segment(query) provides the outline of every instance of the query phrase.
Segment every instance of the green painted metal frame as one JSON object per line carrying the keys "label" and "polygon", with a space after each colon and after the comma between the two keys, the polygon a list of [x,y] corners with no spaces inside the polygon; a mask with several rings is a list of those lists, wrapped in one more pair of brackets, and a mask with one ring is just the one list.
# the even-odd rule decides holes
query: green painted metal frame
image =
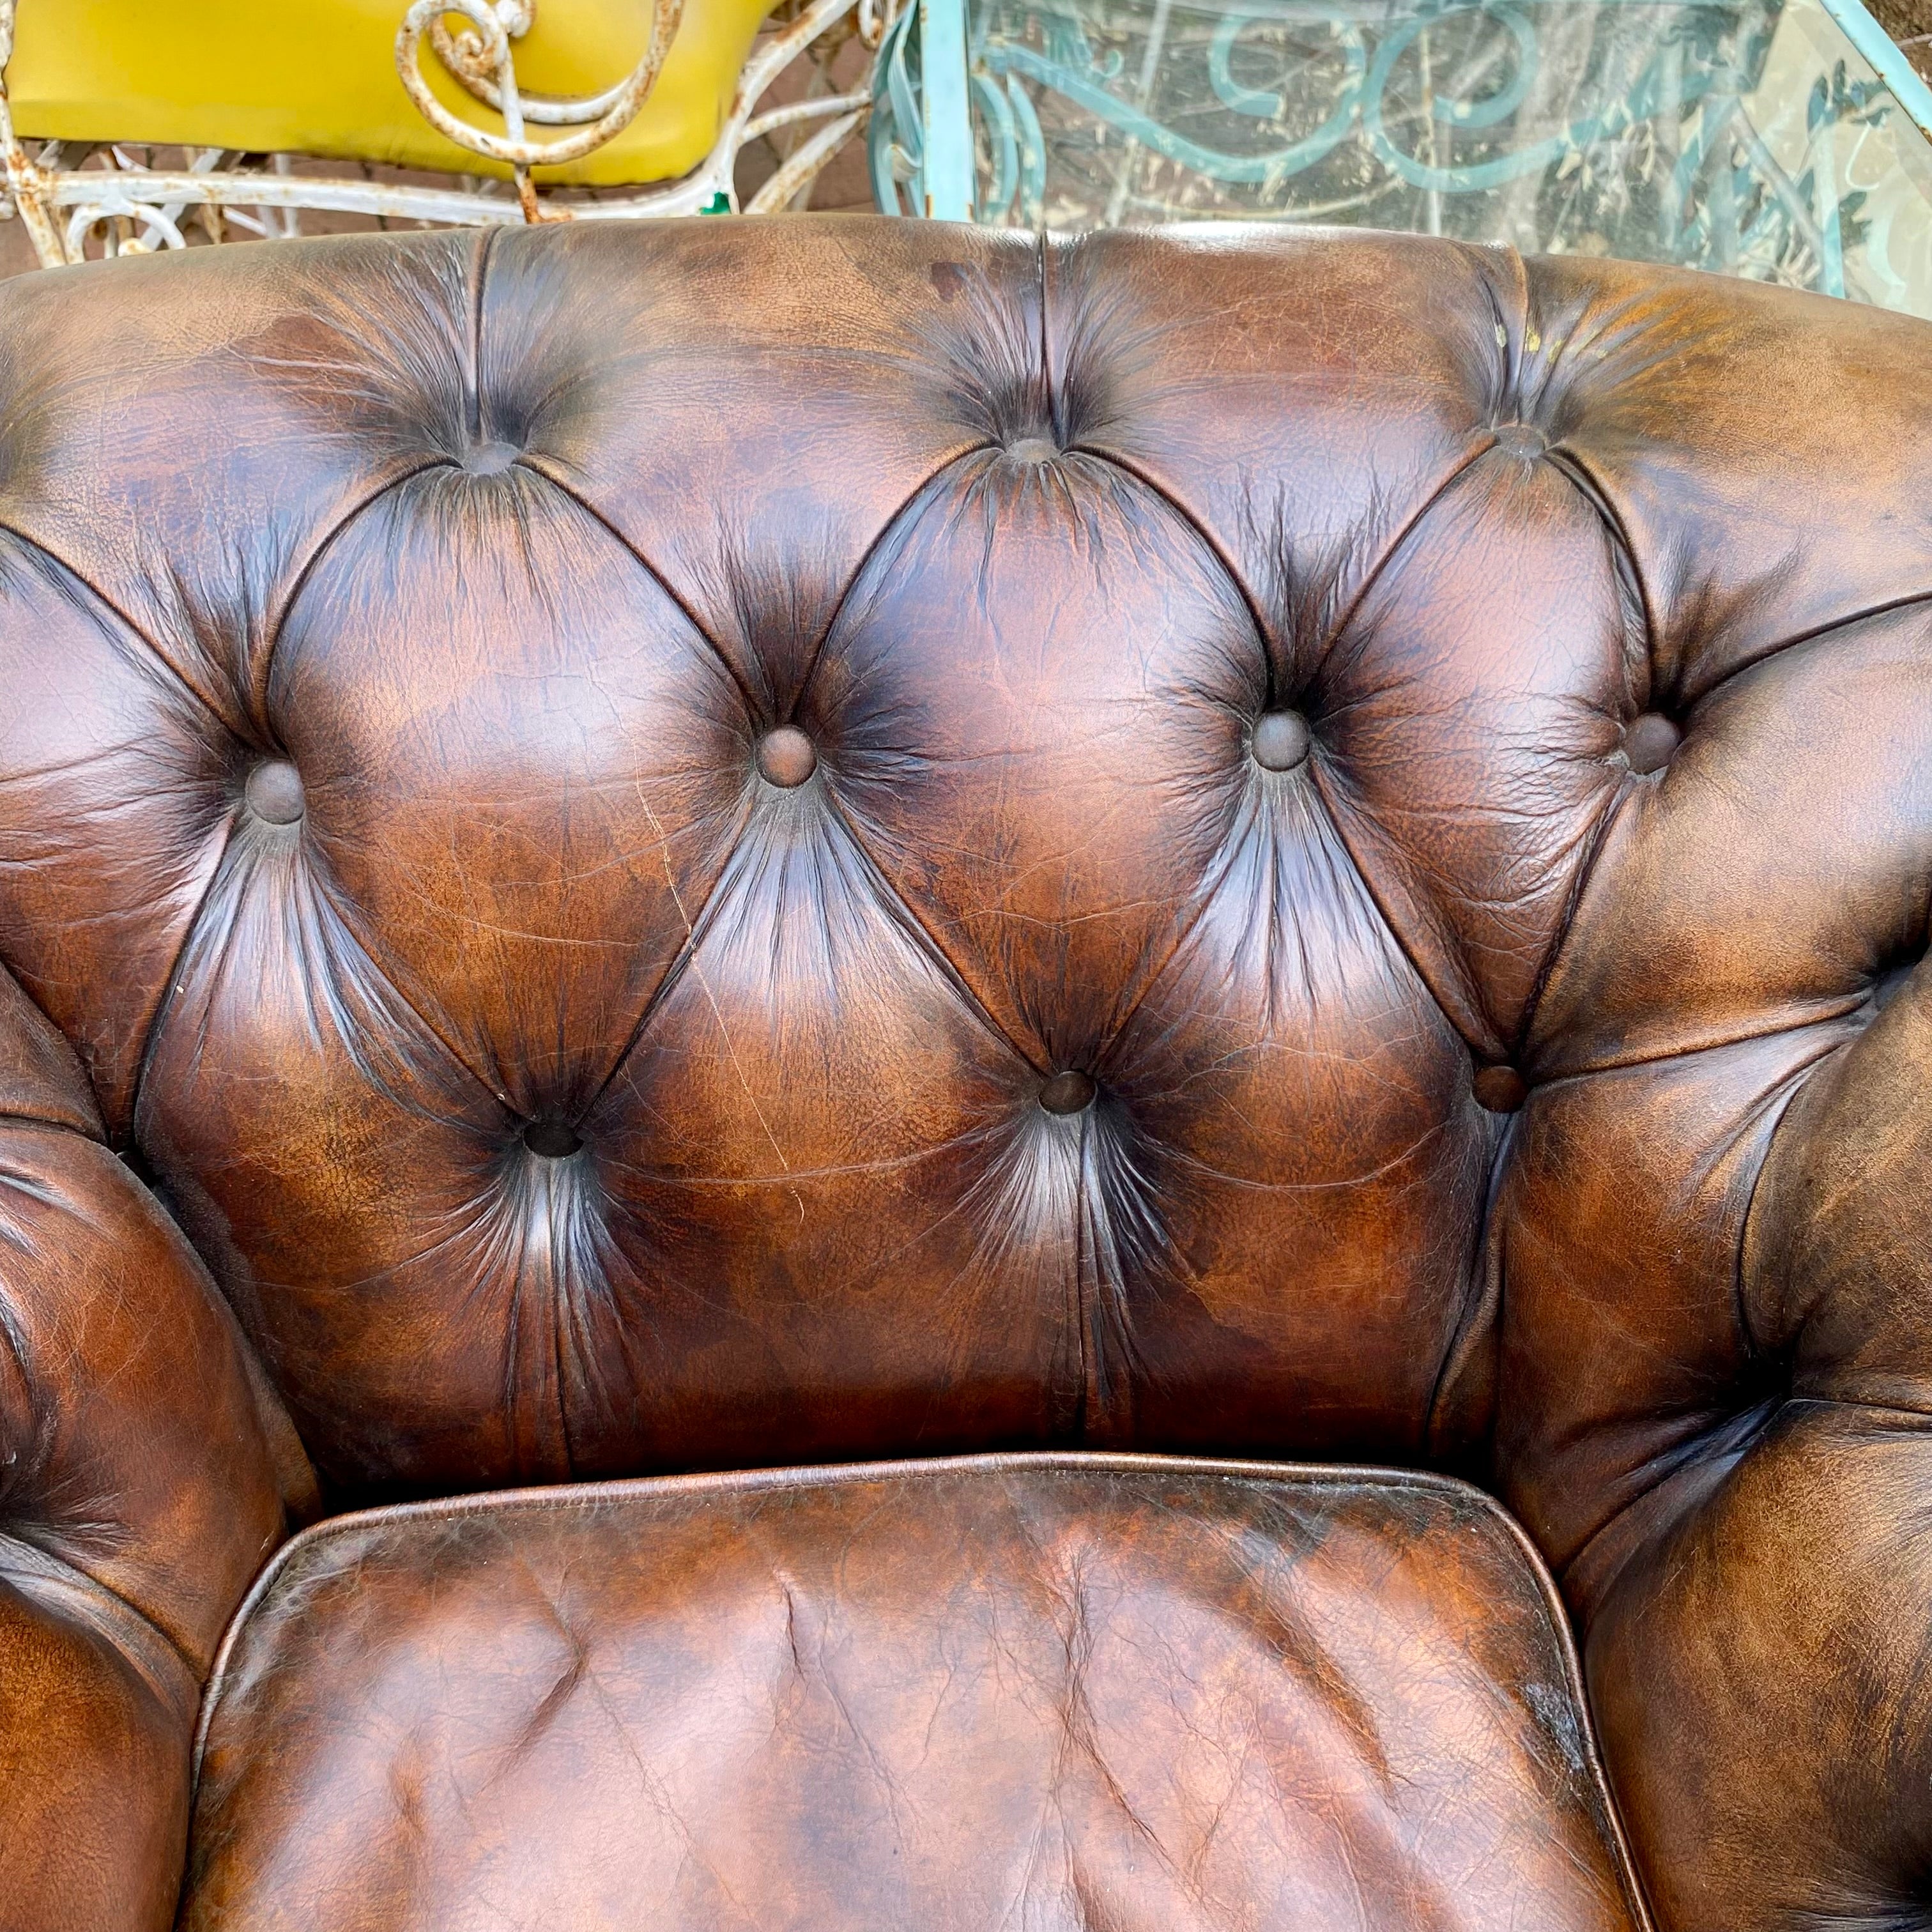
{"label": "green painted metal frame", "polygon": [[1932,87],[1912,68],[1906,57],[1859,0],[1819,0],[1822,7],[1881,80],[1906,115],[1932,140]]}
{"label": "green painted metal frame", "polygon": [[[1318,163],[1352,129],[1347,103],[1316,130],[1276,152],[1225,154],[1200,146],[1144,112],[1151,64],[1159,58],[1170,0],[1155,0],[1138,104],[1104,82],[1110,76],[1075,26],[1072,44],[1039,47],[983,33],[972,0],[919,0],[900,17],[881,52],[869,140],[878,205],[900,212],[1035,224],[1044,217],[1047,145],[1030,94],[1035,86],[1073,103],[1124,136],[1128,154],[1142,146],[1213,181],[1264,184]],[[1823,94],[1805,107],[1808,171],[1796,182],[1748,128],[1740,135],[1756,163],[1767,203],[1744,240],[1763,242],[1759,231],[1780,220],[1816,256],[1814,286],[1837,296],[1848,295],[1846,218],[1869,198],[1864,189],[1839,195],[1830,140],[1819,134],[1850,118],[1876,128],[1890,104],[1918,139],[1932,140],[1932,92],[1858,0],[1804,0],[1874,78],[1847,82],[1842,59],[1816,83]],[[1383,166],[1432,196],[1490,191],[1616,130],[1601,115],[1568,125],[1534,146],[1466,165],[1438,166],[1434,155],[1410,156],[1383,131],[1382,94],[1395,60],[1438,13],[1491,10],[1487,0],[1442,0],[1383,40],[1372,64],[1348,0],[1339,0],[1330,22],[1348,59],[1354,112]],[[1451,103],[1448,117],[1460,128],[1487,127],[1520,99],[1536,61],[1533,31],[1503,0],[1494,0],[1522,44],[1515,82],[1492,98]],[[1228,11],[1208,59],[1215,92],[1228,106],[1246,114],[1280,101],[1241,86],[1227,68],[1233,40],[1255,11],[1244,0],[1220,0]],[[1660,50],[1622,107],[1641,120],[1654,110]],[[1730,122],[1718,99],[1717,132],[1701,131],[1686,158],[1703,166]],[[1712,70],[1703,91],[1742,96],[1743,76]],[[1048,14],[1072,14],[1078,0],[1036,0]],[[1693,190],[1682,160],[1670,176],[1680,200]],[[992,166],[988,179],[980,181],[976,145],[984,145]],[[1322,0],[1300,0],[1296,11],[1320,19]],[[1574,8],[1617,7],[1622,0],[1571,0]],[[1680,0],[1723,13],[1727,0]]]}
{"label": "green painted metal frame", "polygon": [[928,218],[965,221],[973,219],[976,188],[970,107],[965,0],[918,0],[921,66],[920,106],[923,147],[919,183],[924,214]]}

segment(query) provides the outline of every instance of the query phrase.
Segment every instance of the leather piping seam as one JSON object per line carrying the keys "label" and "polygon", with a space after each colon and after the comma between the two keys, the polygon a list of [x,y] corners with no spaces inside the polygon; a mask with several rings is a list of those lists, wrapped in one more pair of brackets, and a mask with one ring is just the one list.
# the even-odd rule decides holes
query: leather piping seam
{"label": "leather piping seam", "polygon": [[[206,1680],[202,1672],[179,1640],[122,1592],[106,1583],[83,1567],[46,1548],[33,1538],[14,1531],[0,1537],[0,1580],[32,1599],[35,1583],[76,1598],[102,1612],[107,1623],[118,1625],[133,1638],[131,1644],[118,1635],[109,1638],[117,1651],[143,1678],[151,1679],[156,1665],[164,1658],[170,1670],[178,1668],[191,1704],[200,1697]],[[31,1563],[16,1568],[4,1562],[4,1544],[29,1549],[46,1562],[46,1569]]]}
{"label": "leather piping seam", "polygon": [[1908,592],[1821,622],[1809,628],[1774,640],[1726,669],[1699,692],[1692,707],[1701,706],[1734,681],[1782,654],[1876,619],[1922,606],[1932,606],[1932,591]]}
{"label": "leather piping seam", "polygon": [[70,1121],[57,1120],[40,1114],[24,1112],[12,1108],[0,1108],[0,1128],[24,1128],[40,1130],[70,1136],[86,1144],[107,1150],[103,1136],[91,1129],[85,1129]]}
{"label": "leather piping seam", "polygon": [[472,284],[469,316],[469,425],[472,439],[479,443],[482,439],[482,341],[486,278],[494,242],[501,230],[495,226],[485,226],[472,247],[470,274]]}
{"label": "leather piping seam", "polygon": [[259,664],[251,668],[246,698],[250,719],[266,746],[274,743],[267,720],[267,704],[274,664],[289,618],[314,574],[349,527],[387,496],[429,470],[449,466],[452,459],[439,454],[396,459],[388,472],[379,471],[365,492],[346,506],[321,534],[314,537],[292,572],[260,652]]}
{"label": "leather piping seam", "polygon": [[878,556],[900,535],[902,525],[909,526],[920,514],[922,502],[949,474],[975,456],[1001,447],[995,440],[982,437],[958,448],[938,462],[905,494],[866,546],[833,604],[832,609],[808,656],[798,680],[793,705],[800,704],[860,584]]}
{"label": "leather piping seam", "polygon": [[[1477,1320],[1489,1295],[1490,1263],[1488,1253],[1506,1174],[1521,1130],[1522,1110],[1508,1116],[1489,1166],[1481,1214],[1476,1218],[1469,1254],[1469,1285],[1438,1366],[1424,1415],[1422,1441],[1426,1454],[1438,1453],[1436,1435],[1438,1414],[1445,1390],[1466,1358],[1466,1348],[1478,1335]],[[1504,1258],[1499,1251],[1494,1259],[1495,1291],[1492,1324],[1500,1331],[1504,1288]]]}
{"label": "leather piping seam", "polygon": [[554,458],[528,451],[519,453],[513,466],[525,469],[547,482],[592,520],[631,558],[641,572],[682,616],[688,626],[716,661],[739,694],[747,713],[755,716],[757,704],[738,670],[690,604],[667,577],[616,524],[574,484],[560,474]]}
{"label": "leather piping seam", "polygon": [[1640,1932],[1654,1932],[1654,1923],[1640,1870],[1626,1832],[1598,1740],[1574,1630],[1565,1603],[1544,1558],[1523,1526],[1487,1492],[1466,1485],[1490,1502],[1496,1520],[1517,1548],[1540,1592],[1564,1665],[1567,1686],[1581,1720],[1585,1753],[1600,1807],[1600,1817],[1612,1840],[1617,1866]]}
{"label": "leather piping seam", "polygon": [[1735,1316],[1748,1361],[1763,1361],[1768,1358],[1753,1328],[1749,1313],[1746,1287],[1747,1256],[1750,1245],[1751,1227],[1765,1174],[1776,1154],[1779,1135],[1794,1104],[1818,1068],[1849,1042],[1826,1046],[1819,1053],[1792,1070],[1782,1084],[1783,1090],[1769,1103],[1774,1113],[1766,1132],[1764,1151],[1753,1174],[1738,1225],[1732,1272]]}
{"label": "leather piping seam", "polygon": [[1064,1450],[616,1480],[544,1490],[515,1490],[391,1506],[346,1514],[310,1527],[284,1544],[261,1572],[230,1622],[206,1684],[194,1745],[190,1814],[198,1797],[207,1743],[242,1634],[284,1570],[316,1546],[378,1523],[448,1520],[478,1514],[566,1513],[592,1510],[623,1498],[798,1491],[880,1482],[917,1483],[949,1474],[1001,1475],[1041,1469],[1125,1479],[1166,1474],[1219,1478],[1249,1490],[1296,1486],[1317,1490],[1422,1492],[1472,1506],[1500,1530],[1526,1569],[1544,1610],[1582,1734],[1582,1747],[1599,1818],[1640,1932],[1652,1932],[1653,1923],[1595,1734],[1574,1631],[1552,1577],[1527,1533],[1493,1496],[1468,1482],[1430,1472],[1352,1465],[1268,1462],[1095,1450]]}
{"label": "leather piping seam", "polygon": [[224,736],[232,738],[235,734],[212,700],[196,686],[141,626],[136,623],[116,601],[60,554],[10,521],[0,520],[0,531],[42,558],[82,589],[112,616],[152,658],[157,668],[188,695]]}
{"label": "leather piping seam", "polygon": [[1790,1022],[1723,1034],[1716,1036],[1624,1057],[1592,1060],[1538,1080],[1537,1089],[1558,1088],[1580,1080],[1630,1071],[1803,1033],[1814,1028],[1835,1025],[1849,1018],[1868,1002],[1868,993],[1849,994],[1833,1010]]}

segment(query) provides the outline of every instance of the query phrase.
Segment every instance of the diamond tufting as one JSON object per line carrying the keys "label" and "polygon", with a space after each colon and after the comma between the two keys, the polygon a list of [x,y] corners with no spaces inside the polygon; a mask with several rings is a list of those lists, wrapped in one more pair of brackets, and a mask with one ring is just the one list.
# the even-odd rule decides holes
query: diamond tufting
{"label": "diamond tufting", "polygon": [[[1490,1476],[1561,1576],[1582,1625],[1612,1773],[1670,1924],[1875,1923],[1932,1864],[1932,1816],[1866,1832],[1862,1744],[1746,1817],[1736,1768],[1778,1740],[1751,1696],[1826,1653],[1746,1587],[1755,1537],[1831,1570],[1826,1615],[1864,1633],[1859,1708],[1918,1670],[1910,1642],[1861,1621],[1897,1578],[1890,1495],[1917,1496],[1932,1375],[1924,1316],[1932,847],[1932,402],[1922,334],[1897,318],[1642,269],[1365,235],[1186,233],[1064,240],[804,220],[400,238],[118,264],[111,318],[83,301],[92,268],[10,290],[0,380],[0,961],[81,1058],[109,1137],[151,1174],[233,1307],[337,1499],[860,1456],[1065,1447],[1434,1463]],[[1678,1700],[1748,1749],[1687,1757],[1672,1726]],[[1835,1895],[1788,1845],[1832,1832]],[[1699,1648],[1733,1601],[1746,1627],[1735,1660]],[[1897,1750],[1916,1791],[1929,1763],[1922,1723]],[[1850,472],[1830,418],[1866,426]]]}

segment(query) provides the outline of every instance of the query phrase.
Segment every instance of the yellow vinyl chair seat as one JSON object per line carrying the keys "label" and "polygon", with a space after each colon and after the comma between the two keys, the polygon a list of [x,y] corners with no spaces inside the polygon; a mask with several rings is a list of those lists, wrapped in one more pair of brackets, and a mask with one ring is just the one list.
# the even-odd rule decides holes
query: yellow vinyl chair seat
{"label": "yellow vinyl chair seat", "polygon": [[[15,53],[6,76],[19,130],[31,137],[311,154],[442,172],[508,174],[442,136],[417,112],[395,73],[393,42],[409,0],[20,0]],[[572,166],[536,171],[539,182],[612,185],[666,179],[686,173],[711,151],[729,110],[738,75],[770,0],[689,0],[657,84],[635,119],[610,143]],[[514,44],[519,87],[533,94],[590,95],[622,80],[641,57],[650,29],[649,0],[539,0],[530,32]],[[500,134],[502,121],[447,75],[424,40],[422,68],[436,94],[463,120]],[[551,138],[573,130],[531,128],[532,138]]]}

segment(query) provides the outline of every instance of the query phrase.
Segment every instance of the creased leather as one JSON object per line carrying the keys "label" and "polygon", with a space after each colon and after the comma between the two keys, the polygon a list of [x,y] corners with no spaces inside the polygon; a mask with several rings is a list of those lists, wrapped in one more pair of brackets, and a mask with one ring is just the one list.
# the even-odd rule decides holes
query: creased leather
{"label": "creased leather", "polygon": [[[90,1239],[172,1307],[185,1254],[96,1129],[154,1186],[220,1286],[301,1435],[278,1453],[297,1514],[304,1446],[336,1507],[499,1486],[950,1453],[1118,1450],[1436,1464],[1486,1480],[1551,1564],[1577,1623],[1611,1782],[1669,1932],[1897,1929],[1932,1914],[1932,1775],[1922,1694],[1932,1594],[1921,1502],[1929,1347],[1924,958],[1932,910],[1932,363],[1924,325],[1870,309],[1672,272],[1396,236],[1217,228],[1064,238],[824,218],[346,239],[84,267],[0,290],[0,1102],[32,1114],[32,1215],[85,1198]],[[199,1646],[250,1566],[197,1517],[154,1606]],[[212,1373],[201,1355],[152,1423],[160,1482]],[[68,1387],[43,1361],[5,1368],[0,1414],[32,1416]]]}
{"label": "creased leather", "polygon": [[1089,1456],[997,1459],[595,1486],[377,1513],[324,1525],[288,1547],[236,1634],[211,1696],[184,1931],[586,1927],[647,1922],[662,1930],[1024,1925],[1051,1932],[1546,1927],[1553,1932],[1633,1932],[1639,1925],[1554,1594],[1496,1505],[1462,1484],[1379,1474]]}
{"label": "creased leather", "polygon": [[162,1932],[174,1912],[188,1826],[191,1738],[200,1692],[224,1625],[284,1527],[275,1472],[234,1319],[177,1228],[100,1140],[93,1100],[71,1050],[0,970],[0,1923],[33,1932],[68,1926],[103,1932]]}

